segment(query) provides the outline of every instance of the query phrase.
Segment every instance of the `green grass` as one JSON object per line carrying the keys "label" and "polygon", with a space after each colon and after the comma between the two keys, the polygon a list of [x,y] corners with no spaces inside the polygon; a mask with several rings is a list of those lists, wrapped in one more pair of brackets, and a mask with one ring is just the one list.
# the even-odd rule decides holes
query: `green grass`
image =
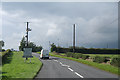
{"label": "green grass", "polygon": [[110,57],[110,58],[114,57],[118,57],[118,55],[116,54],[85,54],[83,55],[88,55],[92,57],[97,56]]}
{"label": "green grass", "polygon": [[[51,56],[63,58],[75,61],[85,64],[90,65],[88,66],[92,66],[99,69],[109,72],[120,75],[120,71],[118,74],[118,67],[115,67],[111,65],[105,64],[101,64],[90,61],[85,60],[81,59],[74,59],[76,58],[62,56],[51,53],[50,54]],[[120,68],[119,67],[119,69],[120,69]]]}
{"label": "green grass", "polygon": [[31,58],[31,63],[30,63],[29,59],[30,61],[29,57],[28,59],[25,63],[24,60],[24,58],[22,58],[23,54],[22,52],[13,52],[13,56],[11,56],[12,58],[10,62],[3,65],[2,68],[2,72],[3,74],[2,75],[3,79],[8,78],[33,78],[40,69],[42,65],[42,64],[39,59],[35,57]]}
{"label": "green grass", "polygon": [[2,66],[0,64],[0,80],[2,79]]}
{"label": "green grass", "polygon": [[[118,55],[116,54],[85,54],[83,55],[88,55],[92,57],[97,56],[110,57],[110,58],[114,57],[118,57]],[[66,54],[64,53],[60,53],[60,55],[66,56]]]}
{"label": "green grass", "polygon": [[0,52],[0,56],[2,56],[2,52]]}
{"label": "green grass", "polygon": [[41,54],[41,52],[37,52],[35,53]]}
{"label": "green grass", "polygon": [[62,53],[59,54],[62,56],[66,56],[66,54]]}

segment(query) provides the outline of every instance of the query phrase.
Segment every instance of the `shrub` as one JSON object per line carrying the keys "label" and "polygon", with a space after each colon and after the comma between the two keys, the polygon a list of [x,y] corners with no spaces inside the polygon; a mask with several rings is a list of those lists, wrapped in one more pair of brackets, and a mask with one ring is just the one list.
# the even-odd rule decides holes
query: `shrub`
{"label": "shrub", "polygon": [[66,53],[67,57],[72,57],[72,52],[68,52]]}
{"label": "shrub", "polygon": [[6,49],[2,49],[2,52],[6,51],[4,50]]}
{"label": "shrub", "polygon": [[107,62],[110,61],[111,58],[106,56],[105,57],[105,61],[103,62]]}
{"label": "shrub", "polygon": [[93,59],[93,62],[101,63],[106,61],[106,58],[104,57],[99,56],[95,56]]}
{"label": "shrub", "polygon": [[81,54],[77,53],[73,53],[75,54],[72,54],[73,58],[77,58],[76,59],[80,58],[79,55]]}
{"label": "shrub", "polygon": [[82,58],[82,53],[79,53],[79,58]]}
{"label": "shrub", "polygon": [[86,60],[87,59],[89,58],[89,55],[82,55],[82,59]]}
{"label": "shrub", "polygon": [[7,50],[3,52],[2,53],[2,59],[4,59],[8,56],[11,51],[9,48],[8,50]]}
{"label": "shrub", "polygon": [[73,58],[74,58],[78,59],[78,55],[79,54],[75,53],[73,54]]}
{"label": "shrub", "polygon": [[110,63],[111,65],[115,66],[120,67],[120,57],[113,57]]}
{"label": "shrub", "polygon": [[73,56],[70,56],[74,58],[75,57],[75,53],[70,54]]}

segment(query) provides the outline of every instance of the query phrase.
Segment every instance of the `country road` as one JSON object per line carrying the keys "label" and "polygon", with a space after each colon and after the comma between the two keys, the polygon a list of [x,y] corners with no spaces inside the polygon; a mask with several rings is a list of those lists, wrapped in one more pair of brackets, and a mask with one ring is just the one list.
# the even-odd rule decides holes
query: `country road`
{"label": "country road", "polygon": [[[86,65],[84,64],[83,64],[73,61],[61,58],[54,57],[50,57],[50,59],[44,59],[46,60],[40,59],[42,61],[43,65],[42,69],[41,70],[36,77],[37,78],[118,78],[118,76],[114,74],[107,72],[106,72],[102,70],[97,69]],[[35,56],[39,58],[39,54],[33,53],[33,56]]]}

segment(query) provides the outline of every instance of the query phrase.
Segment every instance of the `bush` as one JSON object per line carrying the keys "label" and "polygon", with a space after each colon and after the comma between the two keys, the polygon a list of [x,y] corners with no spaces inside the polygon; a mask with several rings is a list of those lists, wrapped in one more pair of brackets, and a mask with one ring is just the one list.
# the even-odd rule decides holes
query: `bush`
{"label": "bush", "polygon": [[74,54],[73,52],[71,57],[75,58],[73,57],[75,57],[75,52]]}
{"label": "bush", "polygon": [[79,54],[79,58],[82,58],[82,53],[77,53]]}
{"label": "bush", "polygon": [[9,48],[8,50],[7,50],[3,52],[2,53],[2,59],[4,59],[8,56],[11,51]]}
{"label": "bush", "polygon": [[105,63],[109,61],[110,61],[111,58],[106,56],[105,57],[105,62],[104,60]]}
{"label": "bush", "polygon": [[82,59],[86,60],[87,59],[89,58],[89,55],[82,55]]}
{"label": "bush", "polygon": [[67,57],[72,57],[72,52],[68,52],[66,53]]}
{"label": "bush", "polygon": [[110,63],[111,65],[115,66],[120,67],[120,58],[118,57],[113,57]]}
{"label": "bush", "polygon": [[76,59],[81,58],[82,54],[80,53],[74,53],[72,54],[74,59],[75,57]]}
{"label": "bush", "polygon": [[6,49],[2,49],[2,52],[6,51],[4,50]]}
{"label": "bush", "polygon": [[104,57],[99,56],[95,56],[93,59],[93,62],[102,63],[102,62],[106,62],[106,58]]}

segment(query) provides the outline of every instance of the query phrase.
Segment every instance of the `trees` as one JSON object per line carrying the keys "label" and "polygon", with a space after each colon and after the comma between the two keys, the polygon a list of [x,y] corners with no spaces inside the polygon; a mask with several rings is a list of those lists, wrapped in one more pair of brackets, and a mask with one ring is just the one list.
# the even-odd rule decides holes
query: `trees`
{"label": "trees", "polygon": [[19,50],[22,51],[23,51],[23,48],[25,48],[25,42],[26,44],[25,37],[23,37],[20,43]]}
{"label": "trees", "polygon": [[0,41],[0,43],[2,46],[3,48],[4,46],[4,41],[2,41],[4,40]]}
{"label": "trees", "polygon": [[32,42],[28,42],[28,46],[30,49],[31,47],[33,52],[37,52],[42,50],[42,46],[38,46]]}
{"label": "trees", "polygon": [[28,46],[26,46],[26,44],[25,37],[23,37],[20,43],[19,50],[22,51],[24,50],[22,49],[27,47],[28,48],[32,48],[33,53],[34,52],[37,52],[42,50],[42,46],[35,46],[37,45],[33,43],[35,42],[28,42]]}
{"label": "trees", "polygon": [[4,47],[4,41],[2,41],[4,40],[0,41],[0,53],[2,50],[3,45]]}
{"label": "trees", "polygon": [[56,51],[57,51],[57,48],[55,44],[53,42],[51,45],[51,52]]}

